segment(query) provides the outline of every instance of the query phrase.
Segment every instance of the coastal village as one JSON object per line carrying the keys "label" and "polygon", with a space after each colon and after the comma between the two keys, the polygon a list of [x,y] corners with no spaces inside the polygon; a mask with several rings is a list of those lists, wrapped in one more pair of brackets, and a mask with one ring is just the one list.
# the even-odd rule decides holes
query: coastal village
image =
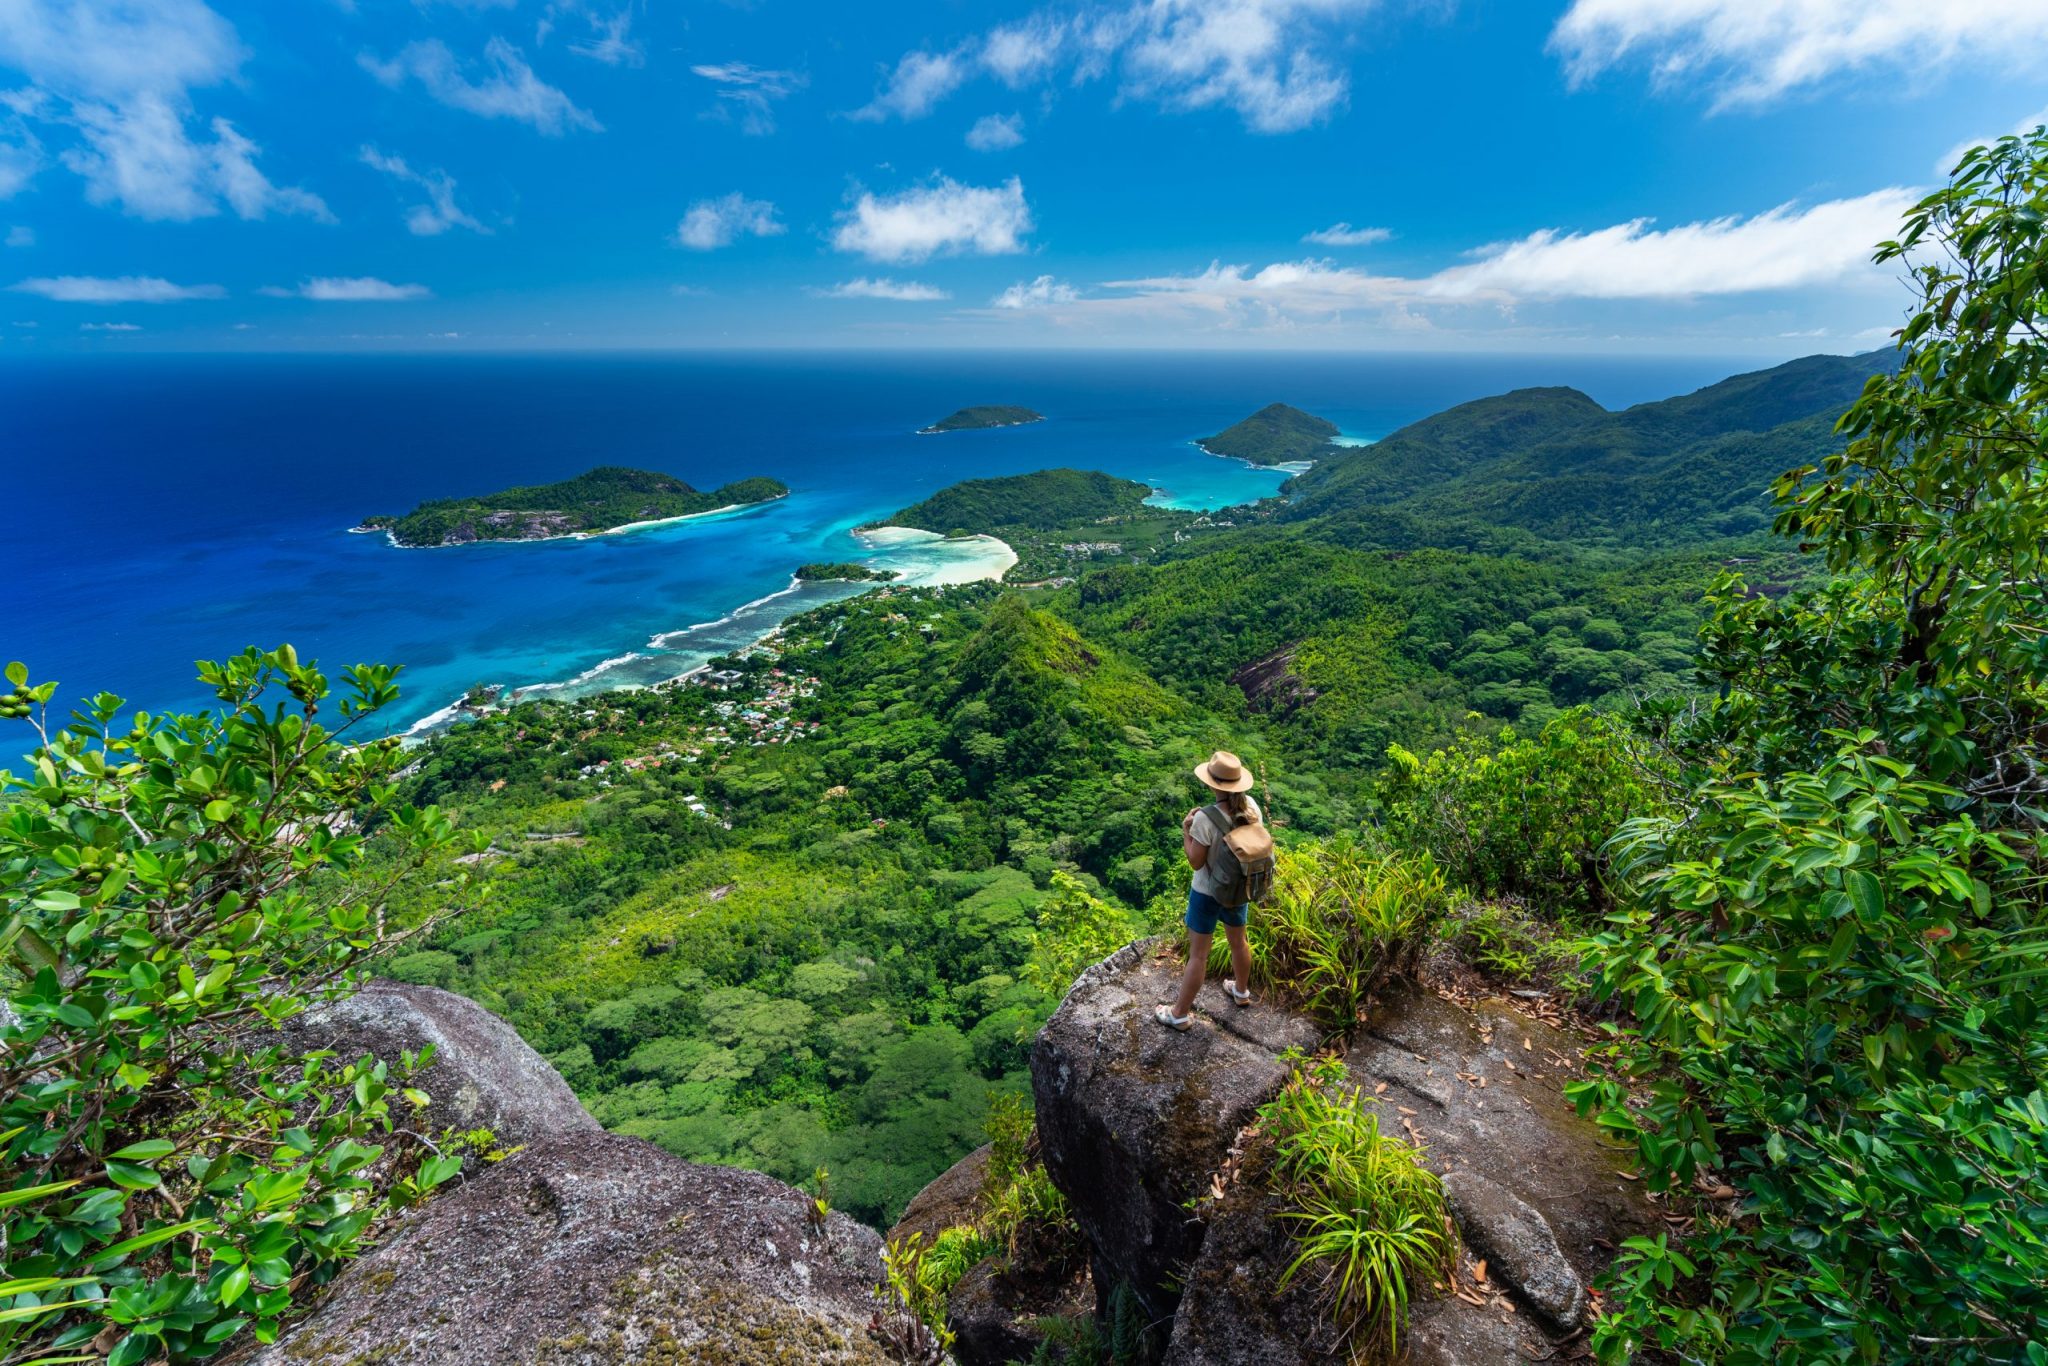
{"label": "coastal village", "polygon": [[[754,695],[723,697],[708,708],[718,720],[690,729],[675,741],[665,741],[649,753],[616,760],[601,760],[577,769],[579,778],[609,787],[614,773],[634,773],[676,764],[699,764],[716,751],[740,745],[761,746],[787,743],[816,731],[820,723],[795,718],[791,713],[796,704],[817,695],[817,680],[775,664],[760,676],[758,691],[748,686],[752,674],[732,669],[706,669],[684,677],[671,686],[698,687],[723,693],[740,692]],[[713,815],[695,795],[684,799],[693,812],[708,819]],[[765,641],[748,651],[780,656],[775,646]]]}

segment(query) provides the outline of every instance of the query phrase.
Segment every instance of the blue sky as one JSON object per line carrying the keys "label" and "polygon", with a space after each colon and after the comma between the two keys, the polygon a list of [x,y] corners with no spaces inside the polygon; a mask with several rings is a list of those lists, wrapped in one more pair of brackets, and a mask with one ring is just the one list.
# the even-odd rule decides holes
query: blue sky
{"label": "blue sky", "polygon": [[773,0],[0,0],[0,356],[57,350],[746,346],[1153,346],[1792,354],[1874,347],[1901,313],[1902,290],[1866,256],[1959,145],[2048,117],[2048,0],[1081,0],[1074,3],[858,5]]}

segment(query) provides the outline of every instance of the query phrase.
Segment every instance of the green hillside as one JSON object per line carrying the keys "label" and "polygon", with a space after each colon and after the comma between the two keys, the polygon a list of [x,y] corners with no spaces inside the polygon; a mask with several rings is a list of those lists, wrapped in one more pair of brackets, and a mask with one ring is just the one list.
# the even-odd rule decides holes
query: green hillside
{"label": "green hillside", "polygon": [[1285,520],[1327,520],[1349,542],[1401,546],[1445,544],[1499,548],[1516,544],[1516,536],[1581,543],[1681,544],[1749,534],[1768,524],[1763,501],[1771,479],[1839,447],[1832,424],[1890,359],[1875,354],[1849,357],[1816,356],[1728,379],[1690,394],[1610,412],[1574,389],[1530,389],[1464,404],[1401,429],[1368,448],[1340,449],[1289,483]]}
{"label": "green hillside", "polygon": [[1197,444],[1212,454],[1242,459],[1258,465],[1272,465],[1317,459],[1323,455],[1329,442],[1341,433],[1334,423],[1281,403],[1274,403],[1215,435],[1201,439]]}
{"label": "green hillside", "polygon": [[411,547],[446,545],[495,540],[530,540],[607,531],[638,522],[667,519],[778,498],[789,491],[780,481],[758,477],[736,481],[705,493],[670,475],[622,467],[599,467],[577,477],[551,484],[515,487],[480,496],[427,501],[403,516],[367,517],[359,529],[388,531],[396,545]]}
{"label": "green hillside", "polygon": [[916,528],[947,534],[999,534],[1008,527],[1047,530],[1086,524],[1100,519],[1141,514],[1150,489],[1144,484],[1098,472],[1061,468],[1010,476],[963,481],[887,517],[880,524]]}

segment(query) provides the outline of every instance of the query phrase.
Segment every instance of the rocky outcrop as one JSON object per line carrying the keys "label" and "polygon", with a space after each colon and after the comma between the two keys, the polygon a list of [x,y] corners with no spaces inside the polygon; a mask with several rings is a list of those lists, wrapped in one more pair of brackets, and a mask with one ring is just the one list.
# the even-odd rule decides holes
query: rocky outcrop
{"label": "rocky outcrop", "polygon": [[1497,1277],[1516,1289],[1530,1306],[1558,1327],[1568,1331],[1578,1328],[1588,1301],[1584,1285],[1561,1249],[1547,1220],[1515,1195],[1475,1171],[1458,1170],[1443,1175],[1443,1187],[1451,1213],[1469,1250],[1485,1259]]}
{"label": "rocky outcrop", "polygon": [[972,1222],[977,1219],[992,1148],[984,1144],[931,1182],[911,1200],[886,1236],[892,1242],[916,1233],[928,1247],[944,1229]]}
{"label": "rocky outcrop", "polygon": [[1468,1008],[1408,984],[1385,998],[1346,1057],[1351,1076],[1381,1113],[1382,1128],[1423,1144],[1432,1167],[1443,1174],[1461,1234],[1475,1256],[1486,1259],[1489,1276],[1562,1331],[1577,1328],[1585,1305],[1584,1284],[1599,1274],[1623,1239],[1661,1227],[1656,1210],[1622,1174],[1626,1162],[1564,1096],[1562,1086],[1579,1076],[1578,1044],[1564,1032],[1498,1001],[1481,1000]]}
{"label": "rocky outcrop", "polygon": [[[1256,1145],[1238,1155],[1234,1180],[1219,1180],[1240,1131],[1288,1075],[1281,1052],[1322,1042],[1312,1023],[1277,1008],[1234,1010],[1215,987],[1204,988],[1202,1020],[1185,1036],[1158,1027],[1150,1014],[1174,989],[1180,960],[1152,941],[1128,947],[1084,973],[1041,1035],[1031,1060],[1043,1158],[1092,1242],[1099,1307],[1119,1283],[1138,1299],[1156,1330],[1148,1356],[1178,1366],[1234,1362],[1326,1362],[1339,1351],[1321,1314],[1315,1277],[1304,1272],[1283,1293],[1277,1283],[1296,1252],[1280,1204],[1265,1184]],[[1388,1131],[1423,1146],[1431,1167],[1442,1174],[1468,1251],[1461,1261],[1460,1298],[1421,1286],[1400,1337],[1405,1360],[1420,1366],[1484,1366],[1549,1356],[1585,1314],[1586,1284],[1623,1240],[1657,1224],[1655,1209],[1620,1173],[1620,1159],[1562,1095],[1562,1083],[1577,1076],[1578,1047],[1568,1034],[1497,1001],[1466,1005],[1405,985],[1388,993],[1346,1051],[1350,1076]]]}
{"label": "rocky outcrop", "polygon": [[291,1022],[292,1047],[329,1049],[350,1060],[370,1052],[388,1060],[431,1043],[437,1055],[418,1083],[432,1094],[432,1128],[489,1128],[516,1153],[496,1165],[472,1161],[463,1179],[383,1232],[379,1247],[348,1266],[276,1344],[245,1353],[239,1366],[612,1366],[616,1363],[718,1362],[741,1366],[878,1365],[895,1360],[868,1332],[881,1270],[881,1238],[837,1212],[818,1224],[809,1196],[760,1173],[685,1162],[646,1142],[601,1131],[554,1070],[499,1019],[473,1002],[434,988],[380,983]]}
{"label": "rocky outcrop", "polygon": [[600,1129],[559,1074],[503,1020],[470,999],[437,988],[376,980],[352,996],[315,1008],[285,1025],[286,1040],[292,1048],[333,1050],[341,1061],[352,1061],[367,1053],[391,1063],[431,1045],[435,1051],[432,1063],[411,1082],[432,1097],[425,1121],[433,1131],[490,1129],[500,1147],[511,1147]]}
{"label": "rocky outcrop", "polygon": [[251,1359],[252,1366],[442,1366],[453,1361],[482,1366],[614,1366],[619,1363],[718,1361],[739,1366],[882,1363],[892,1360],[867,1333],[882,1244],[877,1233],[835,1212],[821,1231],[810,1224],[806,1196],[759,1173],[684,1162],[643,1141],[598,1131],[534,1145],[426,1204],[391,1241],[349,1266],[309,1316]]}
{"label": "rocky outcrop", "polygon": [[1037,1039],[1031,1062],[1042,1158],[1093,1247],[1095,1284],[1101,1306],[1121,1285],[1138,1303],[1162,1343],[1180,1297],[1180,1284],[1202,1247],[1204,1228],[1188,1207],[1208,1189],[1234,1138],[1288,1075],[1279,1055],[1288,1047],[1314,1047],[1321,1033],[1306,1020],[1269,1010],[1234,1011],[1214,985],[1205,990],[1207,1013],[1187,1034],[1167,1030],[1151,1019],[1154,1006],[1172,998],[1179,960],[1164,955],[1160,941],[1142,941],[1085,970]]}
{"label": "rocky outcrop", "polygon": [[1319,695],[1295,670],[1295,656],[1299,645],[1289,645],[1240,667],[1230,675],[1228,681],[1242,692],[1248,705],[1253,709],[1270,713],[1283,718],[1315,701]]}

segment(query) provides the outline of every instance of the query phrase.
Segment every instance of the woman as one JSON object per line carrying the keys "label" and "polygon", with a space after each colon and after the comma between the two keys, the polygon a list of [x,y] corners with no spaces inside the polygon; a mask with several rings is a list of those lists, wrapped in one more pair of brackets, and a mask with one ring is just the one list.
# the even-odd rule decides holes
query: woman
{"label": "woman", "polygon": [[1212,845],[1241,823],[1263,823],[1263,814],[1248,792],[1254,780],[1236,755],[1219,750],[1193,772],[1215,797],[1213,805],[1229,818],[1229,826],[1220,827],[1207,806],[1189,810],[1182,824],[1184,856],[1193,872],[1184,922],[1189,932],[1187,964],[1176,1001],[1156,1008],[1155,1019],[1169,1028],[1184,1032],[1192,1026],[1194,1001],[1205,978],[1215,928],[1220,922],[1226,929],[1233,974],[1223,981],[1224,990],[1237,1007],[1248,1008],[1254,1001],[1248,987],[1250,964],[1246,928],[1249,905],[1225,906],[1218,901],[1216,880],[1207,868]]}

